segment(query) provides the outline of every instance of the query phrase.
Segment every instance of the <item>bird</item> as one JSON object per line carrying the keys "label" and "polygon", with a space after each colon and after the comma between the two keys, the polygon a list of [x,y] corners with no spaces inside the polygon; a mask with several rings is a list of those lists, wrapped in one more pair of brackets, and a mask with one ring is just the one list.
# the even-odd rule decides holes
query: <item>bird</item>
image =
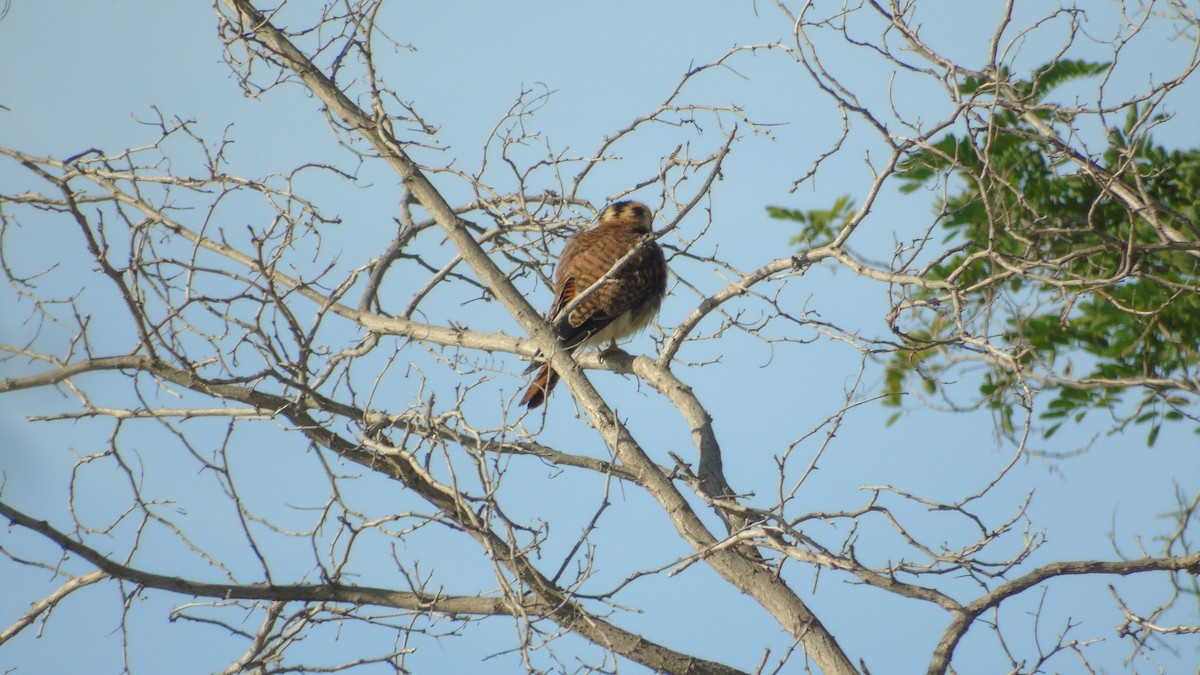
{"label": "bird", "polygon": [[[620,352],[616,340],[635,335],[647,326],[658,313],[666,292],[668,270],[662,249],[653,239],[643,241],[652,232],[653,214],[645,204],[634,201],[620,201],[608,205],[601,213],[596,227],[578,233],[569,240],[560,254],[556,271],[553,301],[547,317],[563,347],[571,353],[581,347],[608,344],[602,355]],[[547,363],[543,363],[520,402],[531,409],[543,404],[558,380],[558,375]],[[591,292],[564,317],[559,316],[573,301],[607,275],[605,282]],[[636,247],[636,251],[618,270],[608,273]]]}

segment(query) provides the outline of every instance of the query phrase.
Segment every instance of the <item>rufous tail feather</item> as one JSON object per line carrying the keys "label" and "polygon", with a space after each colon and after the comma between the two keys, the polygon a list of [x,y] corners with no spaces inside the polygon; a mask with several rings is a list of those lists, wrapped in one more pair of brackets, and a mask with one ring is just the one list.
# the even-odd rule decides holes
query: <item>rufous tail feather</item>
{"label": "rufous tail feather", "polygon": [[549,364],[544,364],[538,371],[533,382],[522,398],[520,404],[532,409],[542,405],[558,381],[558,375],[550,368]]}

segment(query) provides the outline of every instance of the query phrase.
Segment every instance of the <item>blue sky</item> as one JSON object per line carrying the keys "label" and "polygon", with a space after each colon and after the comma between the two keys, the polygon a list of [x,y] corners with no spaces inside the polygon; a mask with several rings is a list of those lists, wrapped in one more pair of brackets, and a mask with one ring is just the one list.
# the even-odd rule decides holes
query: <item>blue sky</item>
{"label": "blue sky", "polygon": [[[111,152],[152,142],[157,114],[196,120],[196,130],[211,139],[229,134],[229,172],[253,177],[287,170],[302,162],[325,162],[357,175],[357,182],[321,182],[322,202],[343,221],[327,239],[349,267],[379,253],[393,235],[398,180],[377,163],[358,164],[336,144],[314,99],[292,84],[256,100],[243,97],[221,56],[212,9],[202,4],[129,1],[60,3],[15,0],[0,25],[1,59],[0,95],[0,143],[32,154],[65,157],[95,147]],[[684,72],[737,46],[787,40],[791,28],[772,4],[763,2],[541,3],[395,3],[382,17],[388,32],[403,47],[378,53],[384,78],[437,129],[438,150],[413,150],[418,161],[476,171],[487,134],[524,89],[552,92],[533,120],[541,139],[569,155],[585,155],[616,130],[658,105]],[[742,56],[684,88],[685,101],[740,105],[772,138],[749,136],[735,147],[713,192],[714,246],[744,269],[786,254],[793,229],[766,216],[766,205],[820,209],[845,193],[860,201],[869,183],[870,136],[857,130],[845,148],[794,194],[791,185],[836,138],[840,122],[831,104],[789,59],[768,50]],[[998,523],[1032,491],[1031,528],[1048,538],[1031,563],[1115,556],[1111,539],[1132,556],[1139,541],[1170,530],[1158,516],[1174,507],[1175,485],[1187,496],[1200,488],[1196,437],[1190,428],[1168,427],[1152,449],[1145,446],[1143,429],[1109,435],[1109,420],[1097,413],[1038,447],[1054,453],[1091,442],[1091,451],[1063,461],[1023,460],[980,508]],[[730,483],[770,503],[779,457],[791,442],[837,411],[862,359],[858,351],[811,331],[806,344],[774,346],[743,338],[694,343],[683,354],[676,371],[712,410]],[[909,413],[888,427],[891,411],[873,403],[853,410],[801,493],[815,512],[854,508],[866,500],[860,486],[890,484],[919,495],[948,500],[975,491],[1008,462],[1013,448],[995,439],[987,412],[948,414],[914,402]],[[671,580],[637,585],[633,596],[648,612],[618,614],[617,622],[666,644],[750,670],[766,645],[780,654],[790,643],[769,616],[698,564]],[[854,659],[864,658],[876,674],[921,670],[947,617],[941,611],[824,575],[815,586],[810,573],[792,568],[794,583]],[[76,457],[102,450],[108,427],[99,421],[30,425],[27,416],[72,409],[71,398],[31,391],[0,402],[0,420],[12,440],[0,453],[5,498],[51,522],[65,517],[65,482]],[[36,639],[30,631],[0,649],[0,672],[17,665],[20,673],[117,672],[121,651],[111,643],[117,593],[99,586],[70,599]],[[619,582],[632,571],[664,564],[686,552],[650,499],[630,488],[613,487],[610,527],[598,531],[597,585]],[[313,455],[270,424],[240,430],[235,438],[248,480],[287,466],[287,480],[259,482],[252,498],[274,518],[307,520],[283,505],[319,506],[324,474]],[[131,622],[142,627],[133,662],[152,673],[184,663],[181,672],[208,672],[237,658],[238,644],[219,632],[164,620],[179,599],[157,593],[131,610]],[[219,547],[230,526],[218,492],[181,458],[169,434],[147,427],[126,434],[159,490],[173,498],[196,539]],[[1103,581],[1049,584],[1042,626],[1030,627],[1027,617],[1041,597],[1037,592],[1005,605],[1001,620],[1014,622],[1014,640],[1028,647],[1028,630],[1051,640],[1067,619],[1102,615],[1080,635],[1106,637],[1091,653],[1113,673],[1128,650],[1110,630],[1118,621]],[[512,463],[505,487],[515,517],[551,518],[564,533],[587,523],[602,497],[604,486],[544,467]],[[864,335],[884,335],[885,289],[824,265],[791,282],[785,301]],[[723,141],[720,126],[710,122],[701,136],[668,126],[650,128],[590,177],[581,196],[599,205],[657,169],[660,156],[686,139],[699,155]],[[592,378],[662,463],[670,451],[692,457],[687,427],[633,381],[600,371]],[[462,637],[424,643],[411,662],[418,672],[478,672],[481,657],[512,643],[512,624],[494,619]],[[404,550],[437,566],[443,583],[486,588],[491,571],[468,541],[429,531],[404,540]],[[932,203],[888,193],[880,201],[855,249],[878,258],[929,223]],[[987,22],[964,3],[919,3],[932,42],[961,59],[980,59],[987,39],[973,27]],[[830,66],[874,103],[885,102],[892,73],[832,40],[822,48]],[[539,439],[579,453],[608,456],[559,390]],[[0,623],[6,624],[56,585],[48,573],[6,566],[0,576]],[[29,265],[66,263],[45,287],[71,289],[73,250],[55,243],[70,235],[48,220],[11,236],[43,258]],[[1173,93],[1167,108],[1179,114],[1154,137],[1169,146],[1194,144],[1200,89],[1193,82]],[[1164,35],[1155,50],[1123,60],[1109,90],[1138,85],[1188,45]],[[454,392],[453,375],[426,360],[427,383],[394,366],[379,399],[407,405],[421,387]],[[121,507],[119,476],[96,469],[76,485],[99,524]],[[352,498],[365,509],[416,508],[388,481],[362,476]],[[989,673],[1000,668],[995,645],[975,629],[960,648],[959,673]],[[1019,65],[1034,66],[1057,37],[1052,26],[1013,43]],[[859,554],[879,562],[894,552],[894,536],[877,524],[863,529]],[[513,334],[520,328],[493,310],[447,305],[445,319],[472,318]],[[901,507],[931,539],[965,537],[960,525]],[[695,297],[678,286],[663,307],[660,324],[672,328],[695,307]],[[901,110],[942,112],[929,91],[899,88],[891,93]],[[1127,597],[1153,604],[1164,589],[1135,578],[1113,581]],[[0,165],[4,193],[35,188],[32,176],[7,161]],[[155,568],[182,563],[205,573],[184,551],[168,549],[142,563]],[[725,284],[718,274],[698,266],[676,270],[707,291]],[[222,424],[187,422],[202,447],[221,443]],[[1193,639],[1177,657],[1157,652],[1171,667],[1195,667],[1200,648]],[[358,569],[365,584],[397,583],[386,564]],[[453,204],[471,198],[465,186],[440,176],[434,180]],[[499,372],[488,386],[512,397],[523,380]],[[5,291],[0,306],[6,316],[24,318],[29,310]],[[46,556],[44,544],[8,531],[14,547]],[[4,343],[20,343],[26,327],[6,320],[0,327]],[[281,561],[278,574],[310,573],[299,545],[294,568]],[[326,633],[299,648],[319,655],[336,637]],[[229,565],[254,567],[244,548],[231,548]],[[802,443],[791,461],[805,464],[819,442]],[[628,346],[632,353],[649,353],[654,343],[643,335]],[[536,307],[550,302],[545,289],[526,283]],[[1111,17],[1096,9],[1095,37],[1102,37]],[[494,165],[488,170],[501,190],[513,183]],[[117,349],[125,339],[115,324],[104,340]],[[187,668],[213,648],[228,656]],[[554,189],[553,176],[536,174],[533,184]],[[402,303],[409,280],[397,280],[392,290]],[[357,633],[336,645],[385,638]],[[653,186],[633,196],[653,202],[658,196]],[[373,543],[381,560],[392,554],[383,541]],[[477,399],[471,413],[494,423]],[[482,666],[505,672],[503,658]],[[881,375],[876,366],[865,377],[878,385]]]}

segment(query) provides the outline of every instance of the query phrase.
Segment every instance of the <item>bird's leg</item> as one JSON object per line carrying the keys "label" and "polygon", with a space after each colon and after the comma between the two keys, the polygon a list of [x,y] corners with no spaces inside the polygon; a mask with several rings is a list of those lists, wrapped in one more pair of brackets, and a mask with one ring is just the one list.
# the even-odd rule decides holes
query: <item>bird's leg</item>
{"label": "bird's leg", "polygon": [[615,339],[611,339],[609,345],[599,352],[599,358],[603,360],[609,357],[617,355],[627,355],[627,353],[617,345]]}

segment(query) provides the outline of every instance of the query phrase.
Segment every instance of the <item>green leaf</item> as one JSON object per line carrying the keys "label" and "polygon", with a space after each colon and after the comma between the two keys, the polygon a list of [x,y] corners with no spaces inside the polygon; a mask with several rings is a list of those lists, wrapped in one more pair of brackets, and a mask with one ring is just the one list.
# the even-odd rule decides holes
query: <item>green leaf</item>
{"label": "green leaf", "polygon": [[768,216],[774,219],[790,221],[800,223],[803,227],[800,233],[791,238],[790,243],[794,245],[805,245],[809,246],[820,245],[832,239],[836,233],[854,215],[855,203],[848,194],[835,199],[831,207],[827,209],[795,210],[777,206],[766,206]]}
{"label": "green leaf", "polygon": [[1032,78],[1032,84],[1030,94],[1035,100],[1040,100],[1048,93],[1063,83],[1073,80],[1103,74],[1111,67],[1111,63],[1101,63],[1064,59],[1043,66],[1035,71]]}

